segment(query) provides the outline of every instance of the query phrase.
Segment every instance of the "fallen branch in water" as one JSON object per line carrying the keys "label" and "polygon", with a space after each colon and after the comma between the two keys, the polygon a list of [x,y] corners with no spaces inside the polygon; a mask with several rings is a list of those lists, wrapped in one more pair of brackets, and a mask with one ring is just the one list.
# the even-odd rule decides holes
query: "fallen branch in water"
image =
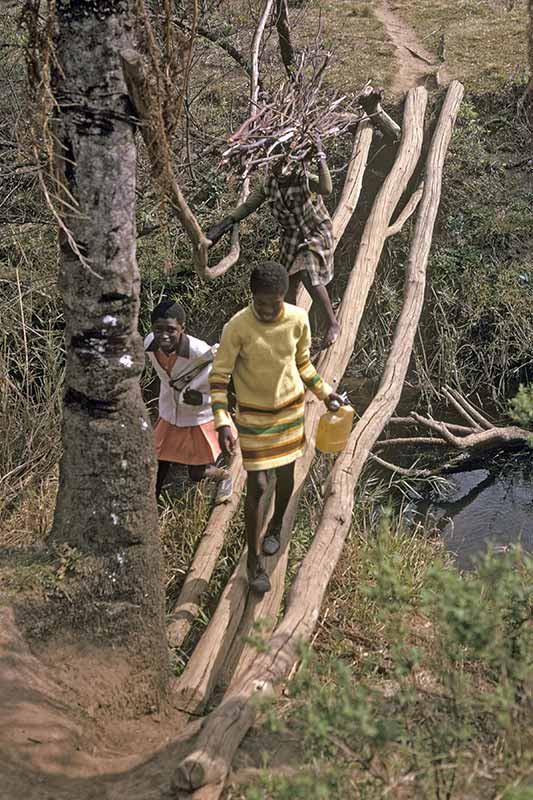
{"label": "fallen branch in water", "polygon": [[443,394],[457,412],[470,424],[460,425],[433,419],[430,415],[426,417],[413,412],[410,417],[396,418],[391,419],[391,423],[413,425],[426,428],[440,435],[435,437],[414,436],[387,438],[377,442],[376,447],[435,445],[461,451],[461,455],[435,467],[419,468],[414,464],[410,467],[404,467],[391,462],[375,454],[371,454],[372,460],[384,468],[407,477],[420,478],[441,475],[477,456],[480,450],[524,445],[531,439],[532,432],[517,426],[496,426],[468,400],[456,390],[446,385],[443,389]]}

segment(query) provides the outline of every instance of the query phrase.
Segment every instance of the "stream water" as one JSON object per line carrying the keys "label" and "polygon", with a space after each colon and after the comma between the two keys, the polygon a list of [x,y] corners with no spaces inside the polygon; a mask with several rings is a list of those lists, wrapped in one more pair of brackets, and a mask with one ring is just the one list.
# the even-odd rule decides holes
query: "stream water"
{"label": "stream water", "polygon": [[525,550],[533,552],[533,453],[525,452],[511,456],[507,455],[488,460],[483,466],[449,475],[449,488],[443,497],[430,497],[416,503],[413,516],[418,519],[425,519],[427,525],[435,527],[441,534],[448,548],[455,554],[457,566],[463,569],[471,568],[490,543],[497,552],[504,550],[513,543],[520,542]]}
{"label": "stream water", "polygon": [[[421,522],[427,530],[433,530],[440,535],[448,548],[455,556],[457,566],[461,569],[470,569],[491,544],[495,550],[501,552],[512,544],[520,542],[525,550],[533,553],[533,450],[527,448],[519,452],[502,452],[489,454],[473,468],[447,475],[448,487],[442,495],[432,494],[425,497],[413,499],[407,510],[407,518],[413,522]],[[364,378],[344,378],[341,388],[348,391],[353,405],[359,410],[366,408],[378,386]],[[391,461],[407,467],[416,461],[417,455],[427,455],[427,450],[417,453],[415,449],[391,448],[387,455]],[[419,394],[416,388],[407,386],[404,390],[400,404],[396,412],[400,416],[406,416],[418,405]],[[465,422],[455,417],[448,407],[432,408],[433,417],[454,422]],[[494,419],[498,419],[497,409],[491,406],[491,400],[487,396],[481,403],[487,413],[492,413]],[[391,473],[383,473],[389,478]]]}

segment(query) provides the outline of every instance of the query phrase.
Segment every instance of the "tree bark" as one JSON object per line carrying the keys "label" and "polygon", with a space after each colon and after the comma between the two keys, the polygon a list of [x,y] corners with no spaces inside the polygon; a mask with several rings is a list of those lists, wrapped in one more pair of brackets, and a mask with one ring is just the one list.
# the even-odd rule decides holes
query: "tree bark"
{"label": "tree bark", "polygon": [[64,229],[60,234],[61,255],[59,285],[64,307],[67,357],[62,432],[63,453],[51,543],[73,545],[86,555],[86,572],[63,623],[78,626],[85,642],[93,641],[110,649],[125,647],[133,674],[143,672],[143,680],[131,678],[132,706],[136,697],[153,705],[164,689],[168,671],[165,633],[162,564],[155,497],[155,463],[150,422],[140,394],[139,378],[144,364],[143,344],[137,330],[140,280],[136,260],[135,202],[136,151],[133,125],[118,53],[132,41],[133,6],[125,0],[96,0],[76,3],[57,1],[56,72],[53,78],[53,91],[59,113],[55,133],[59,185],[62,193],[60,212]]}
{"label": "tree bark", "polygon": [[423,197],[419,205],[414,236],[407,267],[403,305],[382,380],[377,394],[356,425],[345,450],[338,458],[332,471],[322,515],[310,549],[302,563],[289,593],[286,613],[269,642],[267,652],[261,653],[246,672],[236,678],[219,707],[209,715],[198,736],[196,749],[179,765],[175,777],[175,789],[192,792],[200,786],[220,783],[227,774],[233,756],[244,735],[254,720],[257,707],[252,698],[259,693],[268,693],[285,676],[296,659],[298,643],[310,637],[316,623],[327,585],[340,556],[346,536],[350,528],[354,501],[354,488],[369,453],[399,401],[423,304],[425,284],[425,273],[434,224],[439,203],[444,158],[463,92],[461,84],[454,82],[451,86],[432,141],[427,162]]}

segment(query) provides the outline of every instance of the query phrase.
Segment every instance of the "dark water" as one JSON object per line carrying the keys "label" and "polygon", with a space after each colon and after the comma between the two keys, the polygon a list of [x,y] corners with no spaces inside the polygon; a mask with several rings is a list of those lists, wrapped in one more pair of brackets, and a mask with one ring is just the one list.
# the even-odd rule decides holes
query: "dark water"
{"label": "dark water", "polygon": [[514,543],[520,542],[526,551],[533,552],[533,451],[518,454],[495,457],[472,470],[459,472],[449,476],[449,488],[443,497],[431,497],[415,504],[416,519],[425,518],[428,525],[437,528],[451,552],[455,553],[457,565],[461,568],[470,568],[491,543],[496,551],[502,551]]}

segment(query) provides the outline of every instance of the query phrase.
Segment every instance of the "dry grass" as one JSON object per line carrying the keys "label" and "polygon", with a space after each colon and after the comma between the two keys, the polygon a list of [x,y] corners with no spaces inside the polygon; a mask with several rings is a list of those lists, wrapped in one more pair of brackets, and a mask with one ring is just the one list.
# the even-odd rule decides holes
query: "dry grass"
{"label": "dry grass", "polygon": [[444,39],[446,63],[452,76],[464,82],[467,92],[480,93],[496,91],[507,81],[523,77],[527,70],[527,12],[525,0],[510,2],[506,0],[432,0],[428,3],[417,0],[394,0],[394,8],[415,31],[427,49],[438,54],[442,35]]}

